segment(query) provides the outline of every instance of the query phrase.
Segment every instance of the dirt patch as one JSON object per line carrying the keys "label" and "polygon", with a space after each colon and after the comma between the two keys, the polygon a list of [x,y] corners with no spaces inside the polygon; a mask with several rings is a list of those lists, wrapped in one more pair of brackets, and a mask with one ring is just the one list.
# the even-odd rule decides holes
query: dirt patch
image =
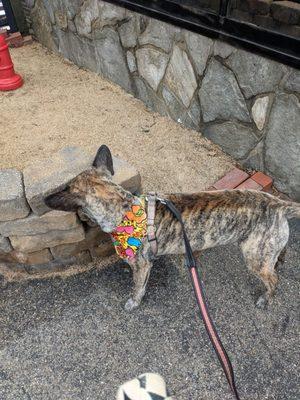
{"label": "dirt patch", "polygon": [[50,270],[40,270],[36,269],[32,270],[28,270],[16,267],[9,267],[5,264],[0,262],[0,274],[3,279],[1,282],[2,286],[4,286],[10,282],[28,281],[35,280],[43,280],[58,278],[62,279],[66,279],[72,276],[84,273],[93,270],[99,270],[104,269],[111,265],[119,260],[118,256],[114,253],[113,255],[101,258],[86,264],[83,263],[79,264],[75,264],[67,268],[63,267],[57,267],[57,269]]}
{"label": "dirt patch", "polygon": [[185,128],[171,120],[148,111],[142,102],[92,72],[83,70],[51,53],[37,43],[10,51],[17,71],[23,76],[26,85],[14,92],[0,92],[1,135],[0,140],[0,168],[15,167],[21,169],[35,160],[52,154],[67,145],[79,145],[88,150],[94,149],[95,145],[104,143],[110,146],[114,154],[132,163],[141,172],[144,188],[162,191],[198,191],[208,187],[232,167],[232,160],[197,132]]}

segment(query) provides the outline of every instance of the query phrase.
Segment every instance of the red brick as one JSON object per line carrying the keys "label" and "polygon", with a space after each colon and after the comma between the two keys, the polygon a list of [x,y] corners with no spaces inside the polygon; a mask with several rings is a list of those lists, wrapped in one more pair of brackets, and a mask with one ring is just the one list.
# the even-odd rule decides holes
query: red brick
{"label": "red brick", "polygon": [[31,44],[33,43],[33,39],[31,35],[26,35],[28,36],[24,36],[23,39],[23,43],[24,45]]}
{"label": "red brick", "polygon": [[229,172],[222,178],[213,185],[214,188],[219,190],[224,189],[232,189],[236,187],[246,180],[249,176],[246,172],[241,170],[237,168],[235,168]]}
{"label": "red brick", "polygon": [[237,185],[236,189],[247,189],[258,190],[258,191],[262,190],[262,186],[260,185],[251,178],[248,179],[238,186]]}
{"label": "red brick", "polygon": [[12,33],[8,35],[8,39],[10,40],[14,40],[22,38],[22,36],[20,32],[14,32],[16,33]]}
{"label": "red brick", "polygon": [[4,36],[5,40],[8,36],[8,33],[6,29],[0,28],[0,35]]}
{"label": "red brick", "polygon": [[21,32],[14,32],[16,33],[9,34],[7,38],[6,37],[6,42],[9,46],[14,47],[21,47],[23,44],[23,39],[21,34],[19,33]]}
{"label": "red brick", "polygon": [[261,186],[263,191],[270,191],[272,187],[273,181],[274,180],[270,177],[261,172],[257,172],[250,178],[253,180]]}

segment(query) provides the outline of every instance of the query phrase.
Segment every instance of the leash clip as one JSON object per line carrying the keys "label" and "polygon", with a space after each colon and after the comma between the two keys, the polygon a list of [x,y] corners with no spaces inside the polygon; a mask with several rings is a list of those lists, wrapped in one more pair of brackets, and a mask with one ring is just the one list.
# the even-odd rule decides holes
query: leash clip
{"label": "leash clip", "polygon": [[166,200],[159,197],[157,197],[157,200],[162,204],[166,205],[167,204]]}

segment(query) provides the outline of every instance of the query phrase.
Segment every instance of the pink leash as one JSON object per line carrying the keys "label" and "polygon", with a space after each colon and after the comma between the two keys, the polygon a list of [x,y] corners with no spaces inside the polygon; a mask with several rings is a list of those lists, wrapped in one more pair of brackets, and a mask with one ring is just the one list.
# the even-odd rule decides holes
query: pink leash
{"label": "pink leash", "polygon": [[167,200],[158,199],[159,201],[167,206],[167,207],[178,220],[181,224],[183,232],[184,240],[186,251],[186,264],[189,269],[194,289],[195,294],[201,315],[204,323],[211,342],[218,357],[232,392],[236,400],[240,400],[235,383],[233,367],[229,358],[223,346],[213,322],[210,316],[205,298],[204,292],[191,248],[180,213],[176,208],[173,203]]}

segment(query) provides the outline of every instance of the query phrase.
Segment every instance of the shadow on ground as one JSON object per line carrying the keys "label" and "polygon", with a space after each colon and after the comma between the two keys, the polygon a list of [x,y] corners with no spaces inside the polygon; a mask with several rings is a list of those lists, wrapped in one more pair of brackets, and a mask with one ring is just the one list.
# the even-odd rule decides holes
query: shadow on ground
{"label": "shadow on ground", "polygon": [[[190,283],[183,267],[177,267],[178,258],[165,258],[158,262],[150,280],[148,293],[141,308],[131,314],[124,312],[123,306],[131,286],[131,274],[119,264],[113,265],[109,269],[91,272],[64,280],[60,279],[9,284],[1,290],[0,303],[0,400],[80,400],[113,399],[119,385],[138,374],[149,371],[161,373],[166,379],[171,390],[178,400],[206,399],[210,400],[231,399],[224,377],[209,343],[203,326],[199,321]],[[275,299],[267,311],[260,311],[254,308],[254,300],[262,288],[257,280],[247,272],[238,250],[229,247],[209,250],[202,256],[203,276],[212,314],[234,365],[238,385],[242,400],[267,399],[294,400],[299,399],[299,313],[299,248],[300,222],[293,221],[286,263],[279,268],[280,283]]]}

